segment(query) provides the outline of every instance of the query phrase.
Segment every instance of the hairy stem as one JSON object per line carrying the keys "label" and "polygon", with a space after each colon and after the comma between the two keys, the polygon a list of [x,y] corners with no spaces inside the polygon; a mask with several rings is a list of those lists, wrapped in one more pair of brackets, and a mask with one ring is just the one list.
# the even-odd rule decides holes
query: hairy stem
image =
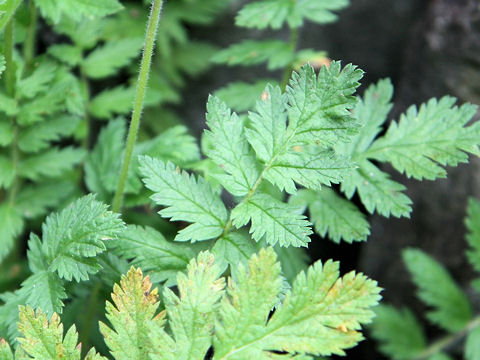
{"label": "hairy stem", "polygon": [[436,341],[431,344],[416,357],[415,360],[423,360],[428,358],[442,351],[447,349],[465,336],[470,332],[480,325],[480,316],[477,316],[470,321],[463,329],[455,333],[446,336]]}
{"label": "hairy stem", "polygon": [[152,6],[147,29],[144,48],[137,85],[133,111],[127,139],[126,147],[119,179],[112,206],[112,210],[116,212],[120,212],[123,200],[123,194],[128,174],[129,167],[132,159],[134,147],[138,132],[141,117],[151,64],[153,54],[156,35],[160,18],[163,0],[153,0]]}
{"label": "hairy stem", "polygon": [[[286,87],[287,86],[292,73],[294,69],[294,65],[292,61],[285,69],[283,74],[282,81],[281,85],[282,91],[285,91]],[[289,43],[290,49],[293,53],[295,52],[298,45],[299,33],[298,28],[292,28],[290,34],[290,39]]]}
{"label": "hairy stem", "polygon": [[24,53],[24,57],[27,69],[31,67],[35,53],[35,45],[37,25],[37,17],[38,19],[37,11],[34,0],[29,0],[29,17],[30,17],[23,49]]}

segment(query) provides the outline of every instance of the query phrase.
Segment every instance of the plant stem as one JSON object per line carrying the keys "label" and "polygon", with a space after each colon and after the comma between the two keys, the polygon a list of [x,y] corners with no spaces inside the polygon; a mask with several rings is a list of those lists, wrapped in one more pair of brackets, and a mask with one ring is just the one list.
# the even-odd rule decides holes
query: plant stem
{"label": "plant stem", "polygon": [[29,9],[30,21],[27,30],[26,37],[23,50],[24,50],[24,57],[27,69],[31,67],[35,53],[35,45],[37,25],[37,11],[34,0],[29,0]]}
{"label": "plant stem", "polygon": [[5,76],[5,84],[6,94],[10,97],[14,97],[15,73],[13,59],[13,55],[14,41],[13,32],[14,18],[12,17],[8,23],[5,28],[4,35],[4,51],[6,63]]}
{"label": "plant stem", "polygon": [[[282,91],[285,91],[286,87],[287,86],[292,73],[294,69],[294,59],[285,69],[283,74],[282,81],[281,85]],[[295,53],[296,49],[298,45],[299,33],[298,28],[292,28],[290,33],[290,37],[289,46],[292,53]]]}
{"label": "plant stem", "polygon": [[134,147],[138,132],[148,80],[151,63],[153,54],[156,35],[160,18],[163,0],[153,0],[152,6],[147,29],[144,48],[137,85],[133,111],[127,139],[126,147],[119,179],[112,206],[112,210],[116,212],[120,212],[123,200],[123,194],[128,174],[130,164],[133,154]]}
{"label": "plant stem", "polygon": [[[5,78],[5,86],[6,94],[13,99],[15,95],[15,68],[13,60],[14,38],[14,34],[13,30],[14,26],[14,20],[13,16],[5,27],[4,40],[4,50],[6,63]],[[13,182],[8,194],[8,198],[9,204],[13,205],[14,204],[19,187],[18,170],[19,155],[18,144],[18,130],[16,124],[15,118],[11,119],[14,132],[14,138],[11,147],[11,156],[13,167],[14,177]]]}
{"label": "plant stem", "polygon": [[476,316],[461,330],[455,333],[446,336],[436,341],[431,344],[417,356],[414,360],[423,360],[428,358],[435,354],[446,349],[462,338],[466,335],[471,331],[480,325],[480,316]]}
{"label": "plant stem", "polygon": [[91,92],[90,91],[90,87],[87,76],[86,76],[85,72],[81,66],[80,68],[80,76],[84,94],[83,94],[85,101],[86,106],[85,113],[85,121],[86,125],[85,136],[83,140],[83,145],[84,149],[89,150],[91,131],[91,119],[89,115],[89,108]]}

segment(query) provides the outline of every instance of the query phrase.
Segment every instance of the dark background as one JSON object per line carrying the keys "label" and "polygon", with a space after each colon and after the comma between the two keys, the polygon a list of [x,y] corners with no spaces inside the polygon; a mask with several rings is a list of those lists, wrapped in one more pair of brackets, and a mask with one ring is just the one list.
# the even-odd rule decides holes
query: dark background
{"label": "dark background", "polygon": [[[313,48],[327,51],[331,58],[354,63],[366,72],[360,94],[368,84],[389,76],[395,85],[394,108],[390,117],[396,119],[410,104],[418,104],[430,98],[448,94],[458,97],[460,103],[467,102],[480,103],[480,0],[352,0],[351,7],[341,12],[338,23],[325,26],[308,24],[301,30],[299,48]],[[400,257],[400,250],[411,245],[421,248],[446,265],[460,285],[471,294],[469,284],[474,275],[466,261],[463,220],[468,196],[480,197],[480,160],[472,158],[470,164],[448,169],[448,179],[419,182],[407,179],[388,169],[395,179],[408,187],[407,193],[414,203],[411,219],[400,219],[371,216],[372,234],[367,243],[336,245],[325,239],[315,238],[308,250],[313,260],[331,258],[340,260],[344,271],[359,269],[378,281],[384,289],[384,300],[394,304],[411,306],[419,316],[425,308],[414,297],[414,291]],[[185,90],[184,98],[189,100],[187,105],[178,109],[199,135],[204,125],[204,105],[208,93],[232,80],[253,80],[258,77],[273,76],[263,67],[227,67],[215,66],[209,73],[191,83]],[[222,47],[246,38],[289,37],[287,32],[252,31],[234,27],[234,15],[243,1],[236,1],[212,28],[191,29],[194,38],[208,40]],[[381,359],[371,342],[366,342],[348,353],[351,359]],[[428,334],[434,338],[439,335],[436,328],[427,328]],[[460,360],[462,347],[453,350]]]}

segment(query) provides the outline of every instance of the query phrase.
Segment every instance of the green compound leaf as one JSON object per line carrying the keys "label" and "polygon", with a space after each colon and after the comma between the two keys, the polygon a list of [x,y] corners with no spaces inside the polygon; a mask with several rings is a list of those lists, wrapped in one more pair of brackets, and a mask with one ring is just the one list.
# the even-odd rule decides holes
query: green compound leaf
{"label": "green compound leaf", "polygon": [[18,114],[17,121],[22,126],[29,126],[40,122],[61,111],[67,110],[71,113],[78,115],[82,115],[81,111],[71,111],[72,101],[68,102],[68,98],[73,95],[78,96],[81,102],[81,95],[76,93],[77,89],[76,89],[78,80],[70,74],[66,73],[62,74],[58,73],[59,80],[49,84],[48,90],[32,99],[32,100],[22,105]]}
{"label": "green compound leaf", "polygon": [[114,88],[105,90],[93,98],[89,106],[89,109],[92,115],[101,119],[108,119],[112,118],[114,114],[127,114],[132,110],[135,91],[136,90],[132,87],[119,86]]}
{"label": "green compound leaf", "polygon": [[353,111],[355,116],[361,125],[358,134],[353,137],[351,142],[341,144],[337,147],[341,148],[343,153],[348,154],[356,158],[360,158],[365,151],[369,148],[376,137],[382,130],[382,126],[386,121],[389,113],[393,105],[391,101],[393,94],[393,86],[390,79],[383,79],[374,84],[370,85],[366,90],[362,98],[360,98]]}
{"label": "green compound leaf", "polygon": [[251,122],[246,130],[246,136],[261,161],[265,163],[264,177],[282,190],[292,193],[296,190],[295,182],[309,188],[319,189],[322,184],[328,185],[340,182],[351,170],[353,166],[350,161],[339,156],[328,147],[342,141],[346,141],[357,132],[358,124],[349,111],[355,104],[357,100],[352,96],[363,73],[352,65],[348,65],[342,70],[339,62],[333,62],[330,68],[323,67],[317,77],[313,68],[308,65],[302,68],[298,74],[294,72],[286,94],[282,94],[279,87],[267,86],[261,101],[257,102],[256,111],[249,114]]}
{"label": "green compound leaf", "polygon": [[391,215],[398,217],[404,216],[409,217],[411,210],[411,200],[402,192],[406,188],[401,184],[393,181],[387,173],[383,172],[369,160],[365,159],[365,155],[375,138],[382,130],[382,125],[386,120],[392,105],[390,101],[393,94],[393,87],[389,79],[384,79],[369,87],[354,109],[354,114],[362,125],[358,134],[353,136],[350,142],[335,145],[335,149],[344,156],[349,156],[356,162],[357,168],[353,170],[350,176],[344,178],[341,188],[348,198],[352,197],[357,190],[363,204],[368,212],[372,213],[376,211],[380,214],[387,217]]}
{"label": "green compound leaf", "polygon": [[18,104],[16,100],[9,97],[4,94],[0,93],[0,112],[2,112],[9,116],[12,116],[18,114],[19,110],[18,108]]}
{"label": "green compound leaf", "polygon": [[[126,127],[124,119],[121,118],[110,121],[101,131],[94,148],[90,153],[85,163],[85,181],[88,188],[91,192],[98,194],[100,199],[104,201],[110,200],[110,195],[114,190],[111,185],[116,182],[120,173],[121,161],[122,156],[125,146]],[[130,191],[136,185],[132,182],[127,180],[126,191]]]}
{"label": "green compound leaf", "polygon": [[19,175],[24,178],[35,181],[48,178],[61,176],[65,171],[72,169],[77,164],[81,162],[85,154],[84,150],[79,148],[67,147],[61,149],[54,147],[37,154],[26,157],[20,161],[18,169]]}
{"label": "green compound leaf", "polygon": [[63,327],[57,314],[53,314],[49,322],[47,316],[40,310],[35,311],[34,308],[21,306],[19,312],[20,317],[19,330],[23,337],[18,339],[24,352],[34,359],[53,360],[65,359],[66,360],[76,360],[80,359],[80,347],[77,346],[78,336],[75,326],[71,327],[63,337]]}
{"label": "green compound leaf", "polygon": [[34,97],[40,93],[44,93],[49,87],[50,82],[54,79],[57,70],[57,66],[50,62],[42,62],[29,77],[20,80],[17,84],[17,93],[20,98],[27,98],[29,99]]}
{"label": "green compound leaf", "polygon": [[426,341],[424,333],[418,321],[412,312],[408,309],[397,309],[389,305],[381,305],[375,309],[376,316],[372,326],[372,336],[380,342],[380,351],[385,355],[395,360],[407,360],[416,358],[426,347]]}
{"label": "green compound leaf", "polygon": [[[124,228],[123,222],[119,219],[119,215],[108,211],[106,205],[95,200],[94,196],[88,195],[79,199],[59,213],[55,213],[47,217],[42,227],[42,252],[48,264],[48,270],[57,272],[60,277],[71,281],[73,277],[76,281],[89,279],[89,274],[95,274],[100,268],[98,261],[95,257],[106,249],[104,241],[115,239]],[[37,238],[32,233],[31,239]]]}
{"label": "green compound leaf", "polygon": [[5,188],[7,189],[11,187],[13,181],[15,176],[15,172],[14,165],[12,159],[6,156],[2,155],[0,155],[0,188]]}
{"label": "green compound leaf", "polygon": [[71,66],[75,66],[79,64],[82,60],[82,49],[76,46],[67,44],[58,44],[49,46],[47,52],[55,58],[60,61],[66,64]]}
{"label": "green compound leaf", "polygon": [[11,144],[14,138],[14,128],[10,121],[8,119],[4,118],[0,118],[0,146],[5,147]]}
{"label": "green compound leaf", "polygon": [[244,133],[244,127],[242,122],[235,113],[231,113],[225,103],[221,102],[218,98],[210,97],[207,104],[207,124],[210,129],[205,132],[206,139],[214,146],[206,150],[206,154],[228,173],[215,176],[226,189],[234,195],[239,196],[246,195],[253,187],[259,176],[255,157],[252,152]]}
{"label": "green compound leaf", "polygon": [[477,107],[471,104],[465,104],[459,107],[455,106],[456,98],[446,96],[438,100],[432,99],[418,109],[414,106],[410,107],[404,115],[402,115],[399,122],[392,122],[386,134],[374,142],[366,154],[369,158],[389,162],[401,173],[405,172],[407,176],[420,180],[425,179],[433,180],[440,177],[446,177],[446,170],[441,166],[454,166],[468,161],[468,153],[479,155],[480,122],[467,126],[467,125],[477,111]]}
{"label": "green compound leaf", "polygon": [[124,274],[120,281],[120,285],[115,284],[112,295],[113,303],[107,302],[106,307],[106,316],[113,328],[113,329],[104,323],[100,322],[100,331],[104,335],[106,343],[115,359],[117,360],[148,359],[148,354],[151,352],[154,345],[151,341],[149,336],[150,330],[154,323],[158,326],[163,325],[164,319],[164,313],[155,316],[158,306],[158,292],[156,288],[152,290],[152,285],[148,277],[143,278],[142,271],[132,267],[125,276]]}
{"label": "green compound leaf", "polygon": [[7,203],[0,204],[0,265],[5,258],[11,251],[16,240],[18,235],[23,231],[24,221],[19,210],[15,207],[12,206]]}
{"label": "green compound leaf", "polygon": [[17,196],[17,208],[25,218],[34,218],[46,214],[49,209],[57,208],[63,201],[71,196],[75,190],[76,186],[73,181],[62,181],[48,182],[42,183],[42,182],[32,185],[24,185]]}
{"label": "green compound leaf", "polygon": [[423,302],[432,308],[427,313],[427,318],[433,323],[448,331],[454,332],[463,329],[472,316],[472,311],[471,306],[466,295],[455,282],[443,266],[428,255],[421,251],[416,249],[408,249],[403,251],[403,259],[418,289],[417,295]]}
{"label": "green compound leaf", "polygon": [[299,273],[292,287],[292,291],[288,291],[282,304],[278,306],[270,319],[270,312],[277,303],[282,286],[279,266],[272,248],[266,250],[262,249],[259,254],[252,257],[247,268],[242,266],[235,282],[230,282],[228,288],[228,296],[222,300],[214,341],[214,359],[244,359],[248,358],[265,359],[274,356],[276,351],[288,353],[288,356],[309,354],[318,355],[344,354],[344,349],[354,346],[362,337],[359,331],[361,324],[370,322],[374,314],[369,308],[378,303],[380,297],[376,283],[359,274],[350,273],[339,279],[338,263],[328,261],[323,265],[319,262],[310,267],[307,273]]}
{"label": "green compound leaf", "polygon": [[293,246],[297,247],[306,246],[310,241],[309,236],[312,232],[310,228],[310,224],[303,215],[295,213],[296,207],[282,202],[266,194],[256,194],[247,201],[238,205],[232,212],[232,217],[233,223],[238,229],[251,221],[250,233],[252,234],[252,238],[259,242],[265,235],[265,240],[268,244],[273,245],[278,244],[284,247]]}
{"label": "green compound leaf", "polygon": [[364,215],[352,202],[345,199],[337,194],[332,190],[324,187],[321,191],[301,190],[293,197],[288,201],[292,204],[302,206],[308,206],[311,221],[313,222],[317,233],[324,237],[328,234],[328,237],[335,242],[339,243],[341,239],[350,243],[354,241],[365,241],[370,233],[370,229],[369,224]]}
{"label": "green compound leaf", "polygon": [[213,334],[218,303],[224,292],[225,282],[223,278],[219,278],[220,270],[214,262],[214,256],[207,252],[201,252],[197,258],[192,260],[188,266],[186,275],[179,272],[178,281],[179,296],[169,289],[165,287],[164,294],[165,307],[167,313],[172,336],[168,335],[163,329],[158,329],[157,333],[153,332],[151,338],[157,345],[159,355],[151,357],[154,360],[203,359],[212,343]]}
{"label": "green compound leaf", "polygon": [[467,252],[467,256],[470,263],[474,269],[478,272],[480,272],[480,201],[471,197],[468,202],[467,215],[465,221],[468,231],[466,238],[469,246],[469,250]]}
{"label": "green compound leaf", "polygon": [[294,54],[288,43],[278,40],[269,40],[259,41],[247,40],[240,43],[232,45],[225,49],[218,52],[212,59],[213,62],[221,64],[226,64],[230,66],[239,65],[247,66],[260,64],[266,62],[268,70],[275,70],[283,68],[290,64],[294,58]]}
{"label": "green compound leaf", "polygon": [[271,166],[264,174],[265,178],[280,188],[293,195],[296,191],[295,183],[302,185],[307,188],[319,190],[324,185],[331,186],[332,183],[340,183],[344,178],[348,177],[354,166],[350,160],[337,156],[335,152],[331,150],[323,150],[316,147],[304,147],[296,146],[294,152],[279,155]]}
{"label": "green compound leaf", "polygon": [[155,193],[151,198],[158,204],[167,207],[158,213],[175,221],[185,221],[193,223],[177,234],[175,241],[194,241],[207,240],[221,235],[228,217],[227,211],[219,196],[215,194],[209,183],[201,177],[196,178],[192,175],[178,171],[172,162],[166,162],[146,156],[139,157],[140,171],[144,177],[143,181],[147,187]]}
{"label": "green compound leaf", "polygon": [[223,101],[231,108],[235,111],[241,112],[251,110],[255,105],[258,100],[260,100],[265,89],[268,84],[277,84],[277,81],[272,79],[262,79],[250,84],[251,83],[239,82],[230,82],[227,86],[216,91],[214,94]]}
{"label": "green compound leaf", "polygon": [[409,217],[412,202],[402,191],[406,190],[405,186],[390,179],[389,175],[382,171],[371,162],[367,160],[363,160],[357,163],[359,167],[352,173],[350,177],[345,177],[341,185],[341,189],[350,200],[357,190],[363,204],[368,212],[372,214],[376,211],[387,218],[391,215],[398,217],[404,216]]}
{"label": "green compound leaf", "polygon": [[66,136],[72,135],[76,129],[81,119],[79,117],[70,115],[61,115],[59,116],[55,116],[48,120],[46,120],[34,126],[25,128],[20,132],[18,140],[18,145],[21,150],[25,152],[36,153],[49,147],[51,141],[57,141]]}
{"label": "green compound leaf", "polygon": [[62,17],[63,14],[74,20],[80,20],[85,17],[103,17],[117,12],[123,9],[123,7],[118,0],[66,0],[59,2],[55,0],[37,0],[36,4],[39,8],[43,16],[48,18],[55,23],[58,23]]}
{"label": "green compound leaf", "polygon": [[344,8],[349,4],[349,0],[306,0],[293,2],[289,0],[262,0],[248,4],[241,10],[236,18],[236,24],[239,26],[262,29],[269,27],[276,29],[281,28],[286,21],[291,28],[297,28],[302,26],[305,18],[314,22],[322,24],[335,21],[338,17],[332,12]]}
{"label": "green compound leaf", "polygon": [[45,270],[43,271],[39,271],[29,277],[21,284],[22,286],[21,293],[26,295],[25,303],[34,308],[39,308],[43,310],[46,315],[50,316],[54,313],[61,313],[64,306],[63,300],[67,298],[63,282],[58,276],[57,274]]}
{"label": "green compound leaf", "polygon": [[87,76],[96,79],[107,77],[116,73],[118,69],[128,65],[135,57],[139,56],[141,50],[143,46],[143,39],[139,38],[125,38],[127,39],[114,40],[107,42],[104,46],[96,48],[83,62],[82,66]]}
{"label": "green compound leaf", "polygon": [[363,71],[351,64],[347,64],[342,70],[341,62],[333,61],[329,67],[323,65],[317,77],[313,68],[307,65],[301,68],[299,73],[294,73],[287,88],[289,121],[289,127],[294,134],[294,142],[299,145],[305,142],[316,141],[329,146],[337,144],[341,141],[350,141],[352,135],[358,133],[359,122],[352,117],[350,111],[358,101],[353,95],[356,89],[360,85],[359,81],[363,76]]}

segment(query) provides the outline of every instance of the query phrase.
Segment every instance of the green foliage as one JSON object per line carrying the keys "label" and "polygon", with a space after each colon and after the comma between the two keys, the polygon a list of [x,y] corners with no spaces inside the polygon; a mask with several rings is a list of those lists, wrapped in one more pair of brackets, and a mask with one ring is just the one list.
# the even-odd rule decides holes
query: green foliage
{"label": "green foliage", "polygon": [[40,308],[49,316],[55,312],[60,314],[64,305],[63,300],[67,298],[63,280],[73,280],[79,281],[88,280],[91,275],[97,273],[101,268],[98,256],[106,250],[105,241],[112,240],[123,230],[124,226],[118,215],[107,210],[107,206],[95,200],[94,196],[88,195],[79,199],[59,213],[48,216],[42,227],[42,239],[32,233],[29,240],[28,261],[32,275],[23,282],[21,289],[3,299],[5,304],[0,310],[0,329],[8,327],[10,336],[13,340],[16,334],[15,323],[17,317],[16,306],[23,304],[27,304],[35,308]]}
{"label": "green foliage", "polygon": [[[367,240],[370,230],[365,212],[408,217],[412,201],[403,193],[404,187],[379,168],[378,162],[387,162],[402,173],[421,180],[445,177],[445,167],[468,161],[468,153],[479,155],[478,123],[469,124],[476,108],[468,104],[457,107],[449,96],[409,110],[384,131],[394,89],[386,79],[368,88],[362,98],[355,94],[364,72],[354,65],[329,60],[324,52],[297,48],[299,28],[306,20],[322,24],[335,20],[337,12],[348,5],[348,0],[253,1],[244,6],[235,20],[241,26],[260,29],[290,26],[290,41],[261,39],[245,40],[218,52],[214,45],[189,39],[189,28],[211,24],[229,2],[224,0],[190,0],[166,1],[158,33],[152,26],[144,43],[147,1],[87,0],[32,0],[25,2],[0,0],[0,32],[9,21],[0,58],[0,247],[0,336],[8,339],[12,347],[0,338],[0,360],[27,359],[131,359],[308,359],[342,354],[362,340],[361,326],[370,322],[380,297],[376,282],[352,271],[341,277],[337,261],[312,264],[304,249],[311,242],[312,225],[317,233],[338,243]],[[447,331],[467,331],[466,353],[469,358],[477,357],[475,324],[468,299],[441,266],[423,254],[410,250],[406,256],[420,296],[432,308],[427,317]],[[283,79],[254,79],[254,83],[231,83],[208,98],[201,149],[168,105],[181,103],[180,91],[189,79],[207,70],[210,61],[231,66],[266,65],[267,70],[283,70]],[[378,312],[383,351],[404,360],[428,350],[422,330],[411,313],[383,306]],[[158,52],[153,59],[150,81],[135,82],[136,66],[143,44],[153,44],[156,36]],[[477,202],[472,201],[468,220],[471,263],[478,266]],[[134,100],[137,111],[144,105],[136,90],[147,93],[139,140],[133,148],[137,133],[126,129]],[[126,195],[121,215],[107,210],[115,194]],[[135,266],[115,285],[110,302],[105,289],[116,283],[129,266]],[[428,358],[449,358],[438,350]],[[107,300],[106,316],[97,305]],[[350,201],[357,192],[360,200],[356,206]],[[38,44],[37,30],[47,33]],[[163,2],[155,0],[153,8],[159,11]],[[161,298],[152,283],[162,285]],[[58,313],[69,330],[64,334]],[[125,189],[118,192],[120,180],[125,179]]]}
{"label": "green foliage", "polygon": [[448,331],[457,331],[465,326],[472,317],[472,311],[468,300],[464,292],[458,287],[442,265],[421,251],[412,249],[408,249],[403,252],[404,261],[412,277],[413,281],[418,288],[418,296],[423,302],[433,308],[425,314],[429,320]]}
{"label": "green foliage", "polygon": [[106,45],[97,48],[84,59],[82,66],[83,70],[88,77],[95,79],[107,77],[116,73],[118,69],[123,67],[129,64],[133,58],[137,57],[143,45],[143,39],[139,38],[129,38],[125,39],[109,41]]}
{"label": "green foliage", "polygon": [[144,180],[147,187],[156,193],[151,199],[167,207],[159,213],[165,217],[170,218],[174,221],[185,221],[193,223],[179,232],[175,239],[179,241],[194,241],[206,240],[220,236],[227,220],[227,211],[219,196],[215,194],[210,184],[200,177],[196,179],[185,172],[181,173],[177,170],[174,164],[170,162],[165,162],[147,157],[140,157],[140,170],[144,176]]}
{"label": "green foliage", "polygon": [[[397,309],[389,305],[381,305],[376,310],[376,317],[372,327],[372,336],[380,342],[379,348],[382,353],[392,359],[404,360],[429,359],[447,360],[451,358],[446,352],[451,350],[454,343],[464,340],[464,358],[469,360],[479,358],[480,328],[480,317],[472,312],[474,308],[466,294],[454,280],[444,266],[422,251],[417,249],[405,249],[403,253],[403,259],[415,285],[418,289],[417,294],[420,299],[428,308],[424,315],[430,322],[448,332],[446,336],[427,345],[426,336],[415,315],[408,309]],[[473,267],[478,271],[478,265],[475,246],[477,225],[480,220],[479,204],[478,200],[469,199],[468,212],[465,222],[470,232],[467,236],[467,240],[474,250],[466,251]]]}
{"label": "green foliage", "polygon": [[267,70],[274,70],[286,67],[292,60],[293,55],[287,43],[279,40],[261,41],[253,41],[249,40],[232,46],[217,53],[211,60],[217,63],[224,63],[230,65],[256,65],[268,61]]}
{"label": "green foliage", "polygon": [[[284,351],[290,354],[303,354],[308,353],[316,355],[344,354],[344,349],[353,346],[362,338],[358,331],[361,323],[369,322],[373,314],[368,308],[377,302],[379,297],[375,283],[368,280],[362,275],[350,273],[339,279],[338,264],[330,261],[322,265],[319,261],[305,273],[300,273],[292,285],[292,290],[287,293],[283,302],[269,319],[270,310],[277,305],[282,283],[278,277],[280,268],[271,250],[266,250],[250,260],[248,268],[242,268],[239,273],[237,283],[231,283],[228,288],[229,297],[222,301],[220,309],[220,319],[214,340],[215,359],[242,359],[248,357],[258,357],[262,352],[264,357],[273,355],[272,351]],[[331,312],[331,307],[337,307],[339,312]],[[254,299],[263,299],[260,304]]]}
{"label": "green foliage", "polygon": [[[20,4],[22,0],[4,0],[0,1],[0,31],[2,30],[14,14],[17,8]],[[0,70],[2,66],[0,64]],[[2,72],[1,70],[0,73]]]}
{"label": "green foliage", "polygon": [[370,233],[369,224],[364,215],[353,203],[339,196],[335,191],[325,188],[319,191],[305,190],[299,190],[295,196],[290,198],[290,203],[302,205],[307,204],[311,219],[314,223],[315,231],[319,234],[324,237],[328,234],[329,238],[338,244],[342,238],[345,242],[360,241],[364,241]]}
{"label": "green foliage", "polygon": [[472,331],[469,334],[466,340],[465,345],[465,359],[470,360],[476,360],[480,359],[480,328],[477,327]]}
{"label": "green foliage", "polygon": [[[279,298],[282,287],[279,264],[272,248],[268,248],[251,257],[247,266],[240,266],[237,278],[226,281],[220,277],[220,269],[209,252],[202,252],[188,263],[186,275],[180,272],[177,276],[178,295],[168,288],[164,289],[163,295],[165,310],[158,313],[159,304],[157,288],[153,289],[149,277],[143,277],[141,270],[132,268],[113,289],[112,297],[113,303],[107,301],[106,316],[111,326],[100,322],[100,329],[114,359],[204,359],[208,350],[213,346],[215,359],[243,359],[247,356],[262,358],[275,356],[275,350],[281,350],[290,358],[302,356],[334,353],[341,354],[362,339],[361,326],[371,321],[373,314],[370,308],[376,304],[380,297],[376,283],[360,274],[350,273],[339,279],[338,264],[330,261],[324,264],[318,262],[297,277],[291,290],[287,292],[281,304]],[[45,354],[50,359],[79,359],[81,347],[77,346],[78,335],[73,325],[63,337],[63,327],[57,314],[53,314],[50,319],[40,310],[35,311],[28,306],[21,307],[19,329],[22,334],[20,341],[21,350],[34,359],[45,359]],[[6,358],[14,359],[7,344],[2,340],[0,348]],[[101,359],[92,348],[85,359]],[[275,312],[269,317],[272,308]]]}
{"label": "green foliage", "polygon": [[350,143],[342,145],[339,151],[345,155],[349,154],[358,165],[352,176],[342,183],[342,190],[350,199],[357,190],[361,200],[368,212],[372,213],[376,210],[383,216],[408,216],[411,211],[411,200],[401,192],[406,187],[389,179],[389,175],[383,172],[365,156],[375,138],[382,130],[381,125],[386,121],[388,113],[392,106],[390,102],[393,92],[393,88],[389,80],[382,80],[376,85],[369,87],[365,93],[363,98],[357,105],[354,111],[362,126],[359,132]]}
{"label": "green foliage", "polygon": [[382,353],[390,355],[392,359],[398,360],[415,358],[426,346],[426,340],[422,329],[414,314],[409,309],[397,309],[389,305],[381,305],[375,309],[376,316],[373,327],[372,335],[381,342],[380,347]]}
{"label": "green foliage", "polygon": [[467,209],[467,216],[465,220],[468,232],[466,239],[470,248],[467,252],[467,256],[470,263],[473,268],[478,272],[480,272],[480,201],[470,197]]}
{"label": "green foliage", "polygon": [[479,154],[478,144],[476,140],[480,134],[480,127],[478,123],[465,127],[477,112],[477,107],[470,104],[465,104],[460,107],[454,106],[456,99],[448,96],[438,100],[432,99],[418,109],[414,106],[410,107],[398,123],[392,122],[385,135],[381,138],[375,141],[367,151],[367,156],[380,161],[388,161],[401,173],[405,172],[408,177],[413,177],[420,180],[424,178],[431,180],[446,176],[446,172],[440,165],[455,166],[459,163],[468,161],[468,153]]}
{"label": "green foliage", "polygon": [[275,29],[281,28],[286,21],[291,28],[296,28],[302,26],[304,19],[319,23],[327,23],[335,21],[337,18],[333,11],[342,9],[348,5],[349,0],[335,0],[331,1],[325,0],[309,0],[296,2],[292,2],[288,0],[262,0],[246,5],[239,13],[236,19],[236,24],[240,26],[251,27],[262,29],[268,27]]}
{"label": "green foliage", "polygon": [[69,0],[58,3],[52,0],[38,0],[36,3],[42,13],[42,15],[55,23],[59,22],[62,16],[66,16],[74,20],[79,20],[86,16],[93,17],[102,17],[117,12],[122,9],[122,5],[116,0],[100,0],[96,1],[86,0]]}

